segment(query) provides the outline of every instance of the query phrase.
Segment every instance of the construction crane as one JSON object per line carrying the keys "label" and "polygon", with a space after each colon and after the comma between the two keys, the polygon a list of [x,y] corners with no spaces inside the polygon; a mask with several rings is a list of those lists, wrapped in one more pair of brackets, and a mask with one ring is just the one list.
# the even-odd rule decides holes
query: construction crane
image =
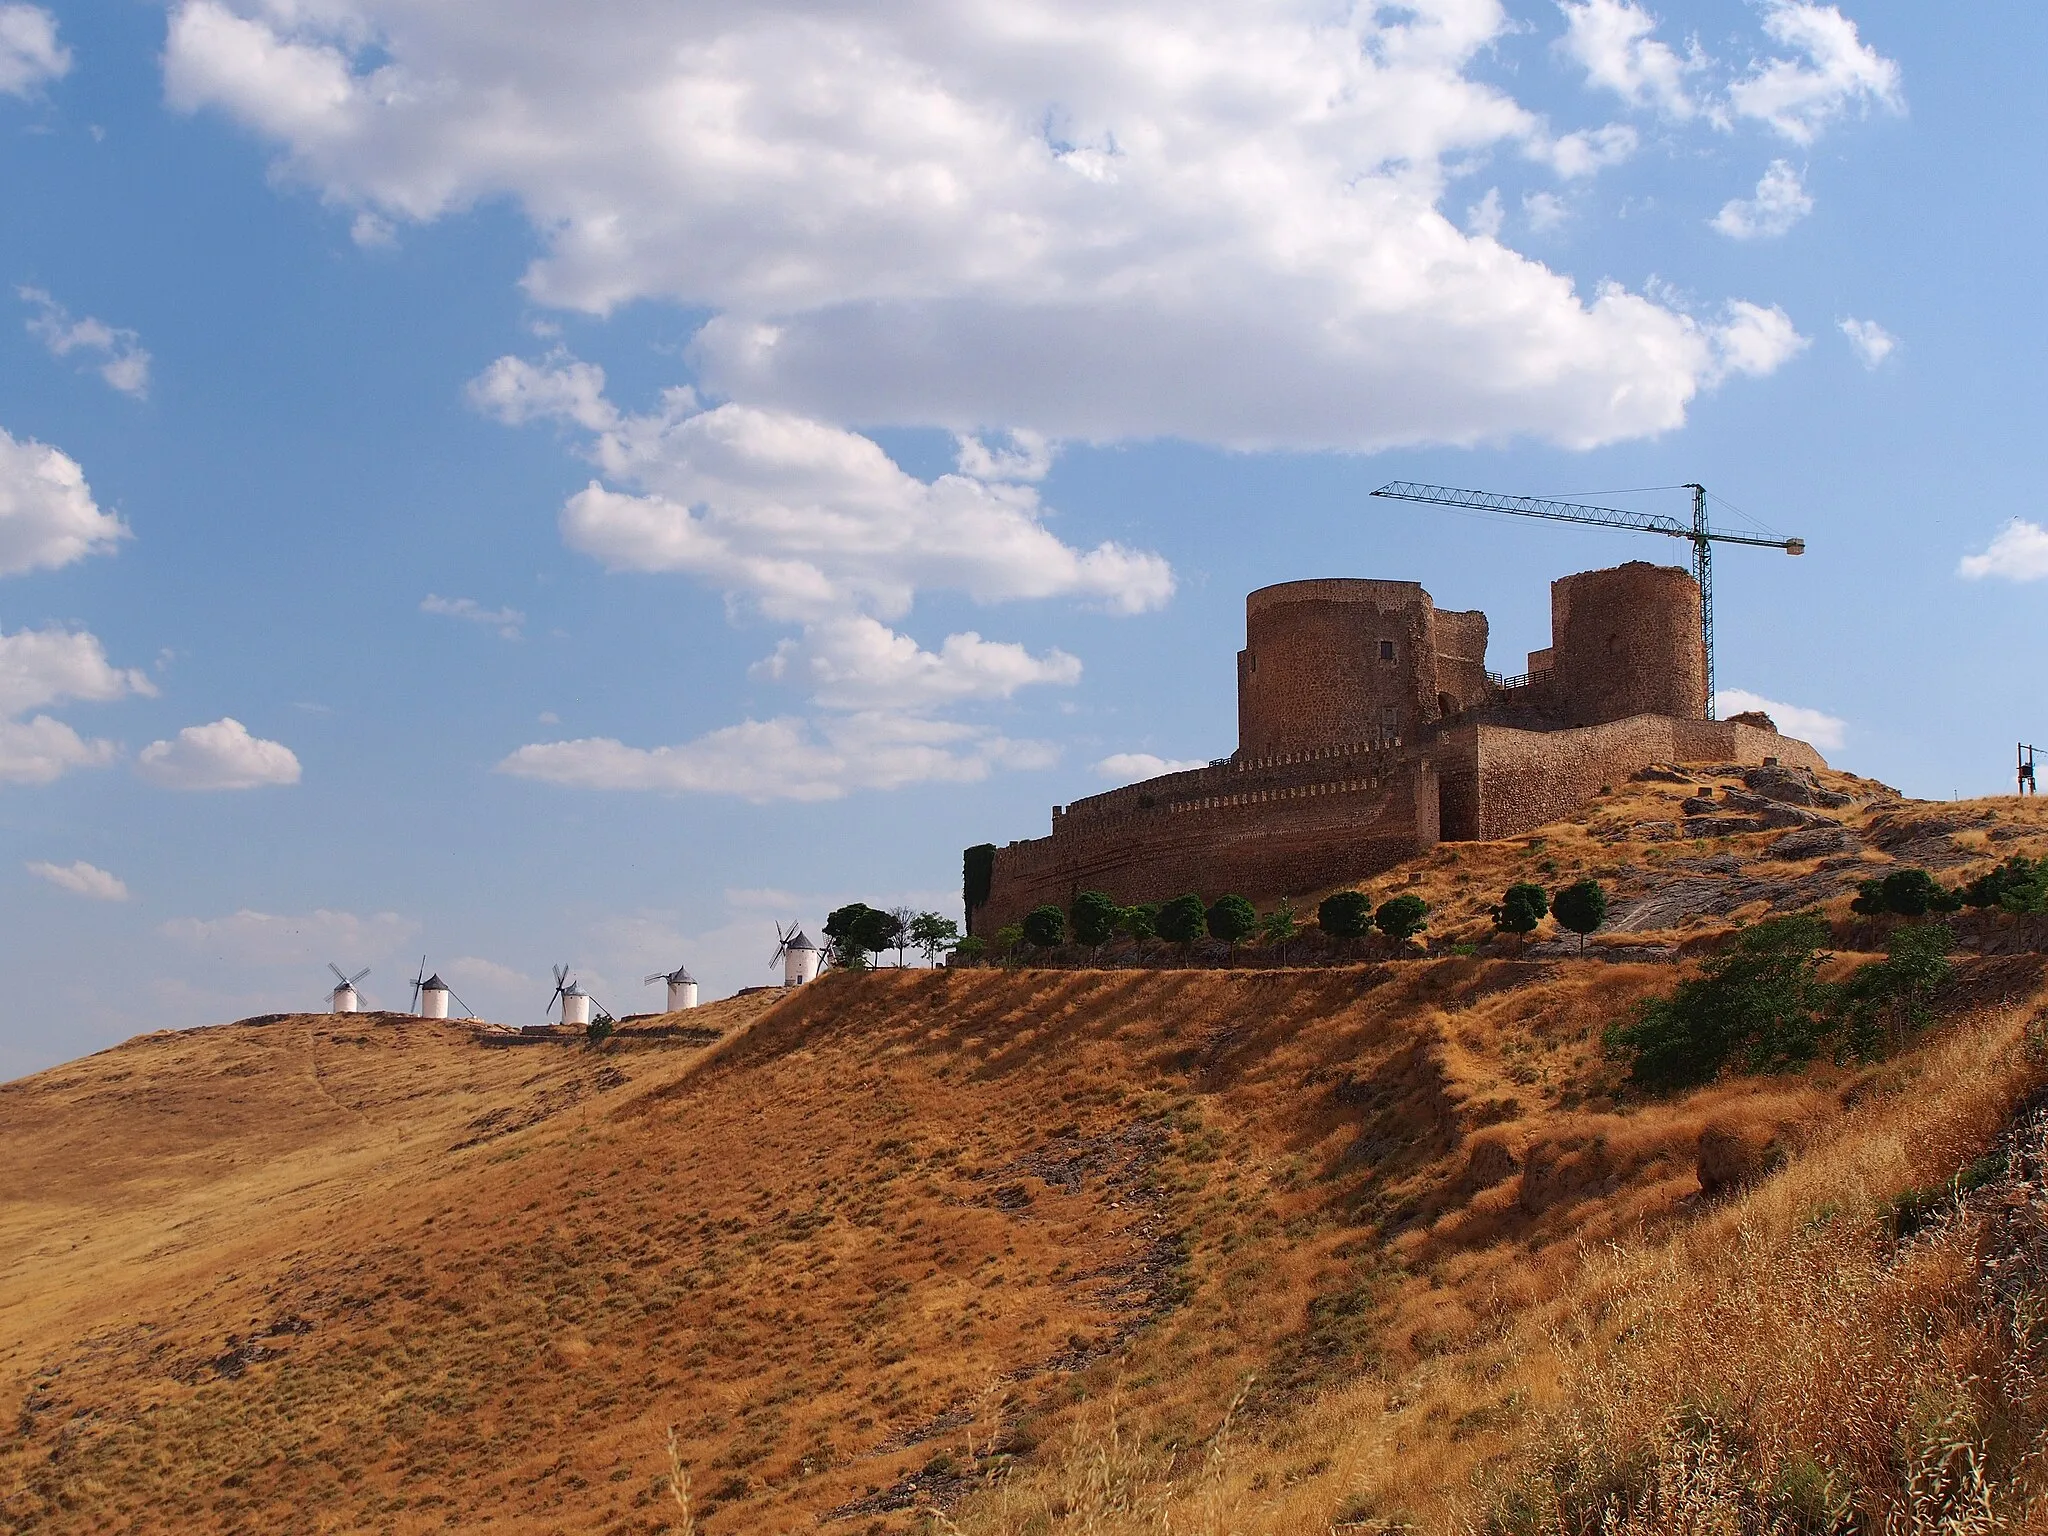
{"label": "construction crane", "polygon": [[1690,540],[1693,546],[1692,571],[1701,593],[1701,628],[1706,674],[1706,719],[1715,718],[1715,667],[1711,544],[1717,542],[1781,549],[1794,556],[1805,553],[1805,541],[1800,538],[1766,538],[1711,529],[1707,518],[1705,486],[1690,482],[1680,488],[1692,491],[1692,522],[1690,528],[1674,517],[1552,500],[1397,481],[1371,493],[1379,497],[1660,534]]}

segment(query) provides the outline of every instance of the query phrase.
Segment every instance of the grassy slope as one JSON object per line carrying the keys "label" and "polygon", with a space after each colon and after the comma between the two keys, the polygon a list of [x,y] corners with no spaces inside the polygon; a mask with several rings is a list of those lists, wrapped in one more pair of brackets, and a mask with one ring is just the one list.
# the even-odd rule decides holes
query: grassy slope
{"label": "grassy slope", "polygon": [[[700,1529],[828,1529],[1327,1530],[1336,1516],[1446,1527],[1492,1506],[1544,1517],[1544,1490],[1598,1484],[1600,1465],[1667,1462],[1669,1410],[1708,1399],[1753,1428],[1727,1455],[1765,1483],[1819,1453],[1827,1478],[1882,1483],[1900,1423],[1955,1427],[1978,1381],[2013,1357],[1977,1296],[1976,1228],[1955,1221],[1901,1257],[1876,1229],[1880,1203],[1980,1153],[2039,1075],[2022,1039],[2043,978],[2033,953],[1968,960],[1942,1036],[1882,1070],[1727,1083],[1670,1104],[1618,1099],[1594,1038],[1671,968],[1497,954],[1307,970],[893,973],[835,977],[790,999],[742,998],[691,1016],[729,1033],[719,1048],[642,1039],[604,1056],[564,1045],[485,1050],[462,1025],[317,1017],[150,1037],[0,1089],[0,1382],[22,1409],[0,1442],[0,1515],[17,1530],[679,1530],[663,1433],[675,1424]],[[1557,884],[1584,869],[1654,884],[1664,863],[1721,851],[1630,843],[1626,829],[1678,793],[1650,784],[1609,797],[1584,826],[1444,852],[1387,882],[1423,890],[1451,921],[1520,872]],[[1699,1199],[1692,1148],[1707,1123],[1778,1128],[1803,1152],[1753,1194],[1712,1208]],[[2039,848],[2040,821],[2010,803],[1883,810],[1887,828],[1936,822],[1958,860]],[[1725,927],[1728,913],[1656,937],[1685,944]],[[1859,1382],[1862,1419],[1816,1393]],[[1744,871],[1770,839],[1728,842]]]}

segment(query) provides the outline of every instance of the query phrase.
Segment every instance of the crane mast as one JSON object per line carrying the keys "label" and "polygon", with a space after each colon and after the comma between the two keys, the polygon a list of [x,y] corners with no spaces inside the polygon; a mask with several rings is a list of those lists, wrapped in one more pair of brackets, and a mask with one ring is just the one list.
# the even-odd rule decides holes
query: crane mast
{"label": "crane mast", "polygon": [[1709,525],[1705,486],[1692,482],[1682,487],[1692,492],[1692,517],[1690,527],[1670,516],[1546,499],[1397,481],[1373,491],[1374,496],[1481,511],[1491,511],[1546,520],[1661,534],[1688,540],[1692,546],[1692,573],[1701,594],[1701,634],[1705,666],[1705,718],[1714,719],[1716,687],[1713,606],[1712,545],[1717,542],[1780,549],[1794,556],[1805,553],[1803,538],[1776,539],[1737,534],[1714,529]]}

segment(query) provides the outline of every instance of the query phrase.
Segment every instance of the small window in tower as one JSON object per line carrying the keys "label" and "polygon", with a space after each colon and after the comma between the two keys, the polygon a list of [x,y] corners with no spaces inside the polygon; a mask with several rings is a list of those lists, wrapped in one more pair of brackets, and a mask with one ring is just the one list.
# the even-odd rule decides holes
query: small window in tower
{"label": "small window in tower", "polygon": [[1395,659],[1395,643],[1391,640],[1380,640],[1379,645],[1379,651],[1380,659],[1384,661],[1391,661]]}

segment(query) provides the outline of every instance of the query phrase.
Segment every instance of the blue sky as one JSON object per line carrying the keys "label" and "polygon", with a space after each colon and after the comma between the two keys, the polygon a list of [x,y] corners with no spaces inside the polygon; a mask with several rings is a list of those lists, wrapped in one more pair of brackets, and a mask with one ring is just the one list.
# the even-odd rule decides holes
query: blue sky
{"label": "blue sky", "polygon": [[1771,702],[1840,764],[1930,797],[2001,790],[2015,738],[2042,732],[2032,675],[2048,540],[2039,503],[2041,384],[2039,7],[1860,5],[1423,0],[1404,8],[1041,0],[1035,5],[652,4],[454,6],[445,0],[184,0],[170,5],[0,7],[0,907],[13,974],[0,1074],[23,1072],[139,1032],[319,1003],[328,962],[371,967],[370,1001],[402,1006],[421,951],[487,1017],[536,1020],[561,961],[616,1011],[653,1004],[639,976],[686,960],[713,996],[768,979],[775,925],[854,899],[954,909],[962,845],[1043,833],[1048,809],[1141,770],[1230,751],[1244,592],[1310,574],[1409,578],[1492,617],[1497,671],[1546,642],[1548,581],[1579,568],[1684,553],[1639,537],[1444,515],[1367,498],[1394,477],[1535,493],[1597,493],[1698,479],[1763,525],[1810,541],[1806,558],[1733,550],[1719,563],[1720,685]]}

